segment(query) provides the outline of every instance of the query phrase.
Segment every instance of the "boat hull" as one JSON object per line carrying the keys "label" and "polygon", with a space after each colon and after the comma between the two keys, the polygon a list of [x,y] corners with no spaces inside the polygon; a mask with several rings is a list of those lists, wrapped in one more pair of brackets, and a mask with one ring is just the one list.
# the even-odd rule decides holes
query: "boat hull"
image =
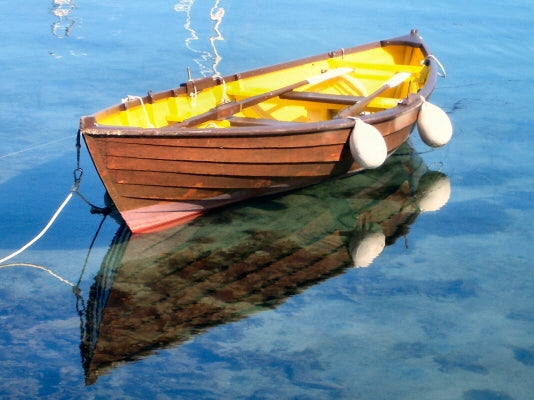
{"label": "boat hull", "polygon": [[[247,140],[239,137],[210,139],[161,137],[154,138],[138,137],[96,137],[85,134],[85,139],[96,166],[123,218],[133,232],[149,232],[167,228],[185,222],[214,208],[255,197],[275,194],[318,183],[333,178],[359,172],[363,169],[351,156],[348,141],[352,125],[332,129],[327,127],[313,131],[294,132],[288,131],[273,136],[271,131],[266,130]],[[390,120],[376,125],[383,133],[390,154],[409,138],[417,119],[418,106],[414,105]]]}

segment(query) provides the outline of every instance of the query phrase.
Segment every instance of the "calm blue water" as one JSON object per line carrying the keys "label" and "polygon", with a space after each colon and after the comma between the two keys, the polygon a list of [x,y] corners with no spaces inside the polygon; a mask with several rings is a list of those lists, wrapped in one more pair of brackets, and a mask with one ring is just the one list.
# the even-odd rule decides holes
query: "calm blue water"
{"label": "calm blue water", "polygon": [[[416,26],[447,69],[447,79],[440,79],[432,101],[448,111],[456,130],[449,146],[431,151],[416,137],[412,143],[428,165],[449,176],[453,193],[443,209],[418,216],[407,236],[388,246],[368,268],[348,268],[269,309],[212,328],[176,344],[167,345],[108,370],[91,385],[86,385],[80,350],[81,327],[76,298],[70,285],[39,269],[21,266],[0,268],[0,398],[295,399],[532,399],[534,391],[534,286],[532,252],[534,229],[534,172],[532,154],[534,124],[532,78],[534,63],[534,4],[530,0],[373,2],[267,1],[156,1],[101,2],[90,0],[4,2],[0,7],[0,103],[0,259],[20,247],[40,231],[71,190],[76,163],[75,138],[79,117],[118,102],[122,97],[166,89],[186,80],[188,65],[195,77],[214,74],[212,38],[217,36],[209,12],[222,19],[218,26],[223,39],[214,41],[220,59],[214,70],[225,74],[407,33]],[[74,197],[49,232],[38,243],[12,261],[42,265],[81,288],[81,311],[119,225],[107,219],[87,259],[89,248],[101,220],[80,198]],[[80,191],[92,202],[102,205],[104,191],[84,149],[80,158],[84,174]],[[190,41],[193,30],[198,40]]]}

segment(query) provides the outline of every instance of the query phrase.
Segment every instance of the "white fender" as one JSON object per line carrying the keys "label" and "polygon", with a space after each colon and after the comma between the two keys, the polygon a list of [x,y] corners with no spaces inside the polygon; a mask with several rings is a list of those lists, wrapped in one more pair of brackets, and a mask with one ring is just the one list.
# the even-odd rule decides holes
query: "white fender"
{"label": "white fender", "polygon": [[354,267],[358,268],[363,267],[367,267],[378,257],[385,247],[386,238],[383,232],[369,232],[358,242],[354,246],[351,250],[351,254]]}
{"label": "white fender", "polygon": [[424,143],[431,147],[440,147],[448,143],[452,136],[453,131],[452,124],[448,116],[441,108],[429,102],[424,101],[421,107],[417,122],[418,129],[420,136]]}
{"label": "white fender", "polygon": [[437,171],[429,171],[420,179],[418,190],[419,198],[417,202],[419,209],[423,212],[428,212],[440,210],[449,200],[451,195],[451,187],[450,178],[446,175]]}
{"label": "white fender", "polygon": [[378,129],[371,125],[364,122],[360,119],[355,119],[355,124],[351,133],[349,143],[352,156],[363,168],[372,169],[379,167],[384,163],[387,157],[387,147],[384,139]]}

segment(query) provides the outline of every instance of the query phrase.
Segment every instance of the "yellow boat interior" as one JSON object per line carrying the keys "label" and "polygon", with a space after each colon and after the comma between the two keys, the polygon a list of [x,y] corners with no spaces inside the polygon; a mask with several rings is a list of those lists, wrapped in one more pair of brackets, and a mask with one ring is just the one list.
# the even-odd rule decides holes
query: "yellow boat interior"
{"label": "yellow boat interior", "polygon": [[426,83],[430,68],[425,61],[426,55],[423,48],[399,44],[392,44],[352,52],[339,50],[327,57],[317,58],[301,63],[288,63],[280,68],[269,68],[223,78],[197,91],[194,80],[178,89],[143,97],[130,97],[126,102],[98,113],[95,117],[97,125],[124,127],[149,128],[162,128],[176,124],[228,102],[237,102],[246,98],[269,92],[319,75],[325,72],[343,68],[348,72],[336,77],[314,84],[306,84],[280,96],[273,97],[242,110],[231,117],[223,120],[213,120],[200,124],[198,128],[224,128],[237,125],[246,121],[262,121],[258,124],[281,122],[313,123],[332,119],[342,110],[378,89],[389,79],[399,72],[409,72],[409,78],[401,85],[389,89],[369,103],[365,109],[365,113],[374,113],[394,107],[411,93],[417,93]]}

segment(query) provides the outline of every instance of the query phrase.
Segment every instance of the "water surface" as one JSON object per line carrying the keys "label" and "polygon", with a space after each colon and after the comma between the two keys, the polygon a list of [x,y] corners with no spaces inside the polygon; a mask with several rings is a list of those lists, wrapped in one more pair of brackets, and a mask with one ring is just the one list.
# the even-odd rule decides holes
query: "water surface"
{"label": "water surface", "polygon": [[[49,232],[25,253],[10,261],[45,266],[68,282],[62,281],[40,269],[20,266],[0,268],[0,396],[7,398],[175,398],[460,399],[529,399],[534,391],[534,282],[532,276],[533,197],[532,138],[533,124],[531,79],[534,45],[533,5],[527,1],[417,2],[344,2],[334,5],[316,1],[197,2],[189,1],[109,3],[69,0],[2,4],[0,86],[0,203],[2,207],[0,258],[16,250],[38,233],[71,190],[76,162],[75,139],[79,117],[118,102],[122,97],[166,89],[186,80],[189,66],[194,76],[230,73],[407,33],[416,26],[446,68],[447,78],[440,79],[432,100],[450,113],[456,133],[446,148],[431,151],[415,136],[412,142],[416,160],[427,169],[440,170],[450,181],[452,193],[441,210],[420,214],[405,183],[419,182],[395,167],[390,180],[374,175],[229,209],[175,233],[170,250],[162,238],[156,240],[160,256],[141,251],[172,280],[168,291],[154,283],[154,276],[128,278],[127,268],[114,269],[114,261],[139,249],[130,238],[118,236],[119,225],[109,217],[91,246],[101,221],[78,196],[73,198]],[[222,269],[233,271],[254,255],[248,265],[259,275],[254,287],[233,286],[233,291],[187,285],[184,291],[197,299],[192,304],[211,312],[208,320],[177,301],[177,280],[192,277],[186,260],[196,260],[209,273],[194,282],[207,282]],[[387,246],[367,268],[355,268],[351,252],[362,235],[385,227],[397,229],[385,235]],[[80,161],[84,172],[80,190],[92,203],[103,205],[104,190],[84,149]],[[266,256],[281,278],[269,281],[257,271]],[[109,317],[123,318],[122,322],[128,341],[118,341]],[[181,307],[199,318],[178,328],[176,319]],[[114,282],[129,301],[111,309],[105,299],[122,299],[110,284]],[[361,197],[366,178],[373,179],[373,197]],[[367,211],[374,219],[366,226],[357,219]],[[318,258],[332,260],[314,271]],[[92,371],[88,359],[101,361]],[[388,188],[378,191],[376,181]],[[167,299],[150,297],[167,293]]]}

